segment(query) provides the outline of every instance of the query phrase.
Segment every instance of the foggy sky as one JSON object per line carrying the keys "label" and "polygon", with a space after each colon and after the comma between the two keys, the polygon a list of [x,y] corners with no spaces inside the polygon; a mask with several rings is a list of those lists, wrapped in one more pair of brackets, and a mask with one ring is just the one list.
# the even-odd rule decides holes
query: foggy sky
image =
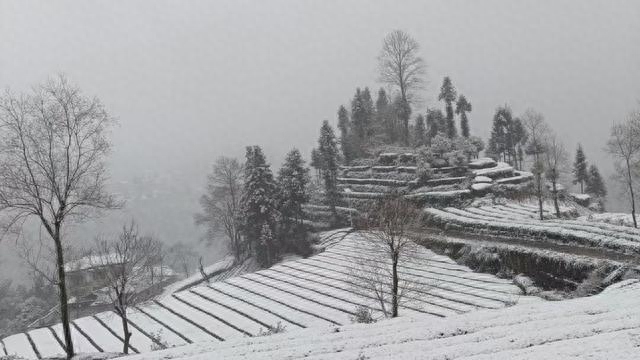
{"label": "foggy sky", "polygon": [[120,124],[113,132],[114,151],[110,159],[114,181],[128,180],[135,176],[172,174],[201,187],[214,158],[223,154],[243,156],[245,145],[262,144],[271,162],[278,165],[290,147],[299,147],[307,157],[315,142],[322,119],[335,122],[337,106],[347,104],[357,86],[377,89],[376,58],[384,35],[394,29],[406,30],[421,44],[421,54],[428,65],[427,86],[421,95],[426,106],[434,106],[443,76],[450,76],[459,93],[463,93],[474,106],[470,118],[472,132],[486,139],[495,107],[508,103],[517,115],[530,106],[542,112],[573,154],[577,142],[583,142],[589,160],[595,160],[607,177],[611,167],[602,150],[611,124],[620,120],[639,103],[640,95],[640,1],[326,1],[157,1],[0,1],[0,86],[22,91],[54,74],[64,73],[88,95],[97,95]]}

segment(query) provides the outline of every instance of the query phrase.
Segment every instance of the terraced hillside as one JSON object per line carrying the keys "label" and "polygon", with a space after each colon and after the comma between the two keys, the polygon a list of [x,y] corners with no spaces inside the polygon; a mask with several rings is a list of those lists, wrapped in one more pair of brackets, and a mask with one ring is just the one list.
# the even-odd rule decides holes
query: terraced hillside
{"label": "terraced hillside", "polygon": [[[372,308],[376,317],[382,316],[375,309],[376,300],[366,297],[355,289],[351,270],[356,260],[378,256],[357,233],[341,239],[334,237],[325,243],[326,251],[309,258],[286,262],[268,269],[224,279],[222,275],[209,284],[202,284],[133,309],[129,315],[132,334],[131,353],[144,353],[152,350],[195,343],[218,343],[259,335],[268,328],[279,323],[289,332],[307,328],[318,328],[317,332],[327,333],[327,329],[351,323],[357,304]],[[542,301],[521,295],[521,290],[509,281],[486,274],[476,273],[444,256],[436,255],[422,248],[418,257],[401,265],[401,274],[425,285],[420,294],[403,304],[400,313],[407,322],[409,318],[437,319],[483,309],[499,309],[517,302]],[[74,320],[72,325],[74,341],[78,352],[120,352],[123,343],[120,319],[110,311],[98,315]],[[31,359],[46,357],[62,353],[61,338],[61,326],[57,325],[7,337],[0,341],[0,355],[14,354]]]}
{"label": "terraced hillside", "polygon": [[420,204],[433,205],[452,203],[485,195],[493,191],[507,191],[528,184],[532,178],[531,173],[516,170],[506,163],[498,162],[488,158],[482,158],[472,161],[466,167],[433,167],[428,170],[429,175],[421,180],[418,175],[418,168],[415,164],[415,154],[391,154],[381,154],[375,163],[370,166],[342,166],[338,182],[342,191],[342,195],[349,207],[364,208],[372,200],[380,198],[386,194],[393,191],[404,193],[406,198],[410,199]]}
{"label": "terraced hillside", "polygon": [[185,359],[198,360],[221,358],[229,360],[242,359],[320,359],[344,360],[363,359],[465,359],[484,360],[545,359],[608,359],[631,360],[637,359],[640,339],[640,283],[636,280],[629,280],[612,286],[597,296],[554,302],[542,302],[516,305],[505,309],[479,311],[443,319],[424,317],[412,319],[401,318],[367,325],[352,325],[300,331],[247,340],[238,340],[225,343],[209,343],[129,357],[125,360]]}
{"label": "terraced hillside", "polygon": [[514,203],[508,203],[503,205],[472,207],[461,209],[449,207],[441,209],[428,208],[423,211],[429,215],[431,224],[437,224],[452,230],[459,230],[476,233],[481,232],[504,234],[526,240],[537,242],[541,241],[607,250],[632,255],[640,254],[640,231],[634,228],[583,219],[558,219],[546,210],[545,215],[545,220],[539,220],[536,207],[531,205]]}

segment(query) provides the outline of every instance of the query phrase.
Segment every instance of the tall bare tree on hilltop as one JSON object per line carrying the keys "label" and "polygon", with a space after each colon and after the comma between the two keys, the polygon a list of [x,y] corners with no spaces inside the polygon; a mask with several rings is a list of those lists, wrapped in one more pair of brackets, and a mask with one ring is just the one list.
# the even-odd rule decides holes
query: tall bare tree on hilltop
{"label": "tall bare tree on hilltop", "polygon": [[35,88],[31,93],[16,95],[8,91],[0,99],[0,208],[5,220],[3,234],[16,233],[16,239],[20,239],[20,232],[27,219],[35,218],[49,235],[55,249],[56,279],[59,295],[60,311],[67,357],[71,358],[74,354],[67,303],[67,293],[64,266],[64,225],[73,220],[80,221],[86,218],[91,210],[112,209],[119,205],[105,189],[106,174],[105,159],[111,147],[107,137],[108,130],[113,121],[97,98],[86,97],[62,75]]}
{"label": "tall bare tree on hilltop", "polygon": [[[381,51],[378,57],[380,76],[380,81],[398,89],[402,103],[408,106],[414,101],[415,91],[421,88],[424,80],[422,77],[425,73],[425,61],[418,55],[419,45],[409,34],[400,30],[394,30],[385,37]],[[408,140],[408,118],[403,118],[404,134],[404,138],[405,144]]]}

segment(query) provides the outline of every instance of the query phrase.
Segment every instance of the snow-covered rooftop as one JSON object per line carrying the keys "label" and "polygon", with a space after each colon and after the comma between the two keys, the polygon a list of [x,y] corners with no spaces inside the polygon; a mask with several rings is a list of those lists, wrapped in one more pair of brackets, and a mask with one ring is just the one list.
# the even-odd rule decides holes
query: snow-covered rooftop
{"label": "snow-covered rooftop", "polygon": [[79,271],[101,266],[107,264],[116,264],[120,263],[120,260],[116,254],[109,254],[107,255],[93,255],[82,257],[82,258],[65,263],[65,271]]}

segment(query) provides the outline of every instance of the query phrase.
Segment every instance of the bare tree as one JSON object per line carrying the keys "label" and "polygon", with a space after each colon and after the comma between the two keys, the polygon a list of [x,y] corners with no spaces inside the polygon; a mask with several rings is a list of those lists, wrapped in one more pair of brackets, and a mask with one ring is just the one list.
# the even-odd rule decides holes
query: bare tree
{"label": "bare tree", "polygon": [[546,151],[545,140],[549,132],[549,129],[544,119],[543,115],[532,109],[527,109],[522,117],[522,122],[528,134],[528,139],[526,149],[526,153],[532,156],[534,162],[532,166],[532,171],[535,176],[535,190],[539,208],[539,216],[540,220],[544,220],[543,213],[543,181],[544,167],[543,156]]}
{"label": "bare tree", "polygon": [[172,269],[180,269],[185,276],[189,276],[191,272],[195,265],[197,259],[197,255],[192,247],[182,242],[179,242],[170,247],[167,252]]}
{"label": "bare tree", "polygon": [[414,90],[420,89],[423,83],[422,77],[425,73],[425,64],[423,59],[418,55],[419,45],[409,34],[400,30],[394,30],[385,37],[381,51],[378,57],[380,76],[380,81],[393,86],[398,87],[402,100],[407,103],[411,103]]}
{"label": "bare tree", "polygon": [[400,96],[395,106],[398,118],[402,121],[403,131],[403,140],[408,146],[409,136],[409,119],[411,112],[410,106],[414,99],[414,92],[422,87],[425,70],[425,64],[423,59],[418,55],[419,45],[411,36],[400,30],[394,30],[385,37],[381,51],[378,57],[380,77],[380,81],[394,87],[398,88]]}
{"label": "bare tree", "polygon": [[110,149],[107,133],[112,120],[98,99],[84,96],[62,76],[36,87],[31,94],[15,95],[7,91],[0,99],[0,209],[7,218],[4,234],[14,230],[18,236],[27,219],[36,218],[49,236],[55,248],[58,291],[66,354],[70,359],[74,354],[67,304],[67,293],[64,269],[63,227],[70,219],[79,220],[85,219],[90,210],[114,208],[118,205],[105,189],[106,171],[104,160]]}
{"label": "bare tree", "polygon": [[150,283],[153,285],[162,283],[165,279],[165,272],[166,268],[165,264],[166,252],[163,243],[159,240],[153,237],[152,237],[151,243],[149,247],[150,256],[149,261],[146,266],[146,270],[147,270],[150,276]]}
{"label": "bare tree", "polygon": [[237,260],[241,260],[245,251],[242,240],[240,228],[241,224],[240,218],[241,208],[240,203],[243,184],[243,166],[237,159],[226,157],[219,157],[213,167],[213,172],[208,176],[207,189],[205,194],[201,196],[200,203],[203,211],[195,216],[196,223],[206,225],[208,229],[208,235],[211,240],[221,231],[225,233],[230,248]]}
{"label": "bare tree", "polygon": [[606,149],[615,159],[615,173],[614,178],[624,186],[629,195],[631,206],[631,212],[634,225],[637,229],[635,197],[635,186],[640,170],[640,111],[635,111],[630,114],[626,122],[619,124],[614,124],[611,129],[610,139],[608,140]]}
{"label": "bare tree", "polygon": [[368,214],[362,234],[373,251],[378,254],[382,254],[384,260],[377,258],[365,259],[358,264],[357,273],[355,277],[357,287],[363,288],[376,299],[382,312],[388,317],[397,317],[399,306],[403,300],[407,298],[409,293],[415,290],[416,283],[409,278],[401,279],[398,270],[399,263],[412,258],[418,247],[407,237],[409,231],[420,225],[420,212],[410,203],[401,196],[393,194],[384,199]]}
{"label": "bare tree", "polygon": [[545,171],[546,177],[551,183],[551,188],[552,196],[557,217],[560,217],[560,210],[558,202],[558,182],[562,174],[565,172],[568,165],[568,155],[564,146],[555,134],[549,134],[545,141],[545,163],[546,167]]}
{"label": "bare tree", "polygon": [[141,292],[149,287],[151,275],[150,268],[159,266],[158,262],[160,249],[151,237],[139,235],[138,229],[133,220],[129,225],[125,225],[116,239],[97,239],[96,244],[96,253],[90,257],[93,266],[100,266],[108,290],[108,295],[114,307],[114,311],[121,319],[124,337],[123,352],[127,355],[130,345],[131,333],[129,329],[127,310],[143,299]]}
{"label": "bare tree", "polygon": [[203,262],[203,258],[204,257],[200,256],[198,262],[198,269],[202,277],[203,281],[205,281],[208,285],[210,282],[210,278],[206,272]]}

